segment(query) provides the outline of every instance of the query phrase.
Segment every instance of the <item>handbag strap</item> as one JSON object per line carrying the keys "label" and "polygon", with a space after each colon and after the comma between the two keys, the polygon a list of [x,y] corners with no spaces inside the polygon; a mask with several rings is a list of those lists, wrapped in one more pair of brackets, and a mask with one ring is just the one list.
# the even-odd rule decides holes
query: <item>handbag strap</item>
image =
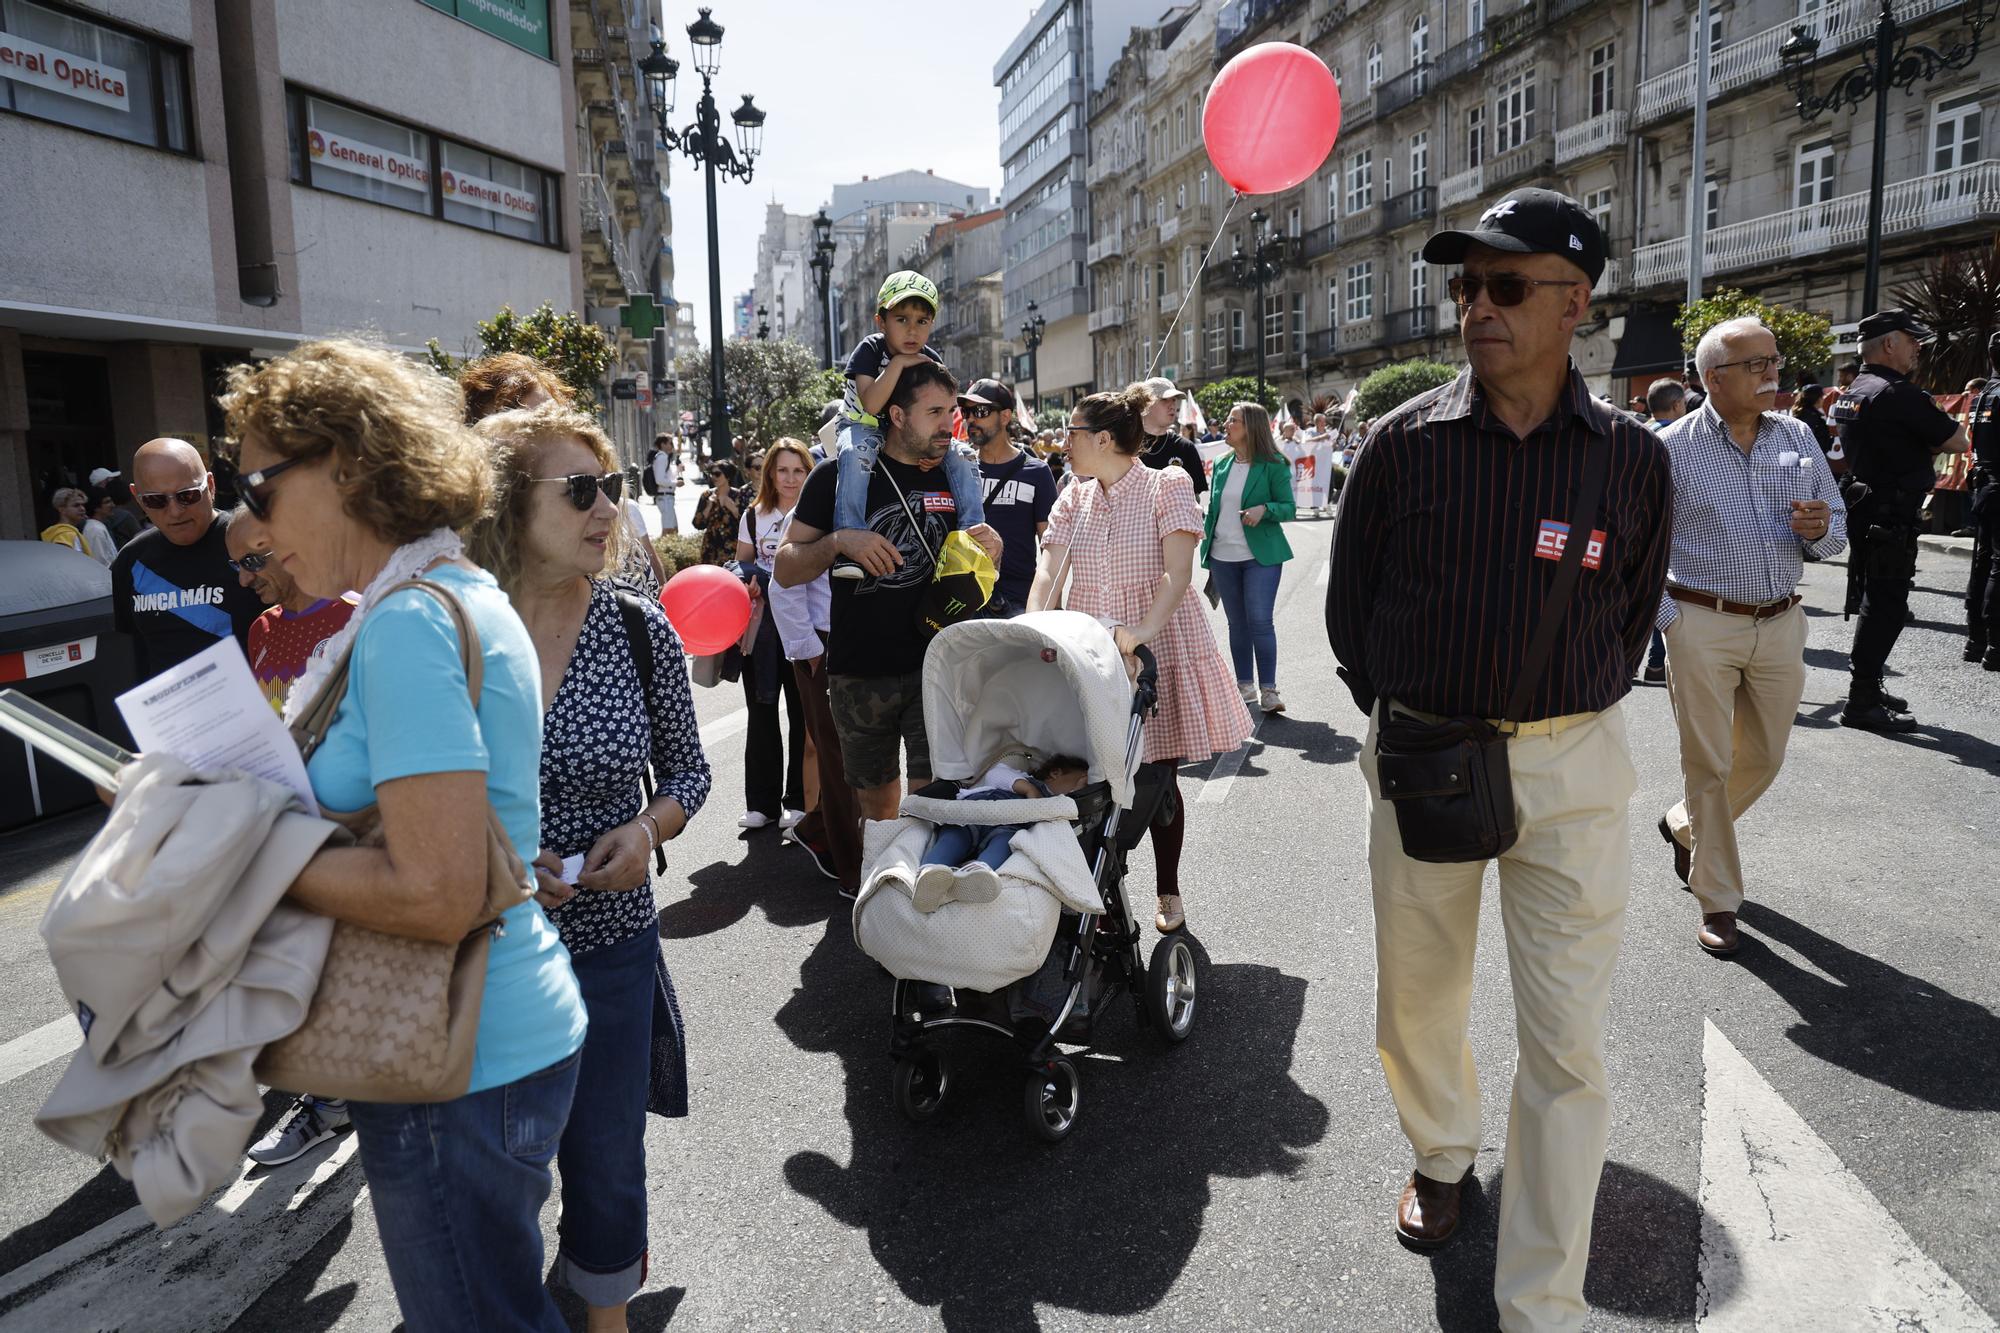
{"label": "handbag strap", "polygon": [[[483,681],[483,652],[476,627],[456,594],[440,583],[419,577],[396,584],[383,594],[382,601],[407,587],[423,590],[445,607],[457,629],[470,699],[475,711],[480,703]],[[309,761],[322,742],[346,693],[356,635],[312,702],[291,729],[303,761]]]}
{"label": "handbag strap", "polygon": [[1588,448],[1581,486],[1569,523],[1569,535],[1553,581],[1545,597],[1536,629],[1523,660],[1521,670],[1502,716],[1502,732],[1510,731],[1522,721],[1542,677],[1580,576],[1582,561],[1596,520],[1608,470],[1609,442]]}
{"label": "handbag strap", "polygon": [[923,524],[911,510],[907,497],[890,469],[882,465],[886,460],[879,455],[877,461],[878,467],[882,474],[890,480],[893,488],[919,542],[932,560],[933,568],[933,578],[935,578],[940,565],[938,554],[931,546],[926,537]]}

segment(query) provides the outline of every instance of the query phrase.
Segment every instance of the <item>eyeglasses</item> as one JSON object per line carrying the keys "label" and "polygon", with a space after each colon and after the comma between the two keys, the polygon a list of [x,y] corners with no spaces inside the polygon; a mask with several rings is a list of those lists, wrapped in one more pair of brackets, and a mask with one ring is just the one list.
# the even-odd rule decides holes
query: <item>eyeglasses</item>
{"label": "eyeglasses", "polygon": [[579,512],[588,512],[594,506],[599,490],[615,506],[622,496],[624,477],[622,473],[612,472],[601,476],[585,473],[572,474],[560,477],[529,479],[538,483],[560,483],[566,485],[568,498]]}
{"label": "eyeglasses", "polygon": [[1446,284],[1449,297],[1462,310],[1474,303],[1483,291],[1494,306],[1503,307],[1519,306],[1525,299],[1530,288],[1542,286],[1568,286],[1582,284],[1583,279],[1546,280],[1534,279],[1518,274],[1502,272],[1484,276],[1466,275],[1449,279]]}
{"label": "eyeglasses", "polygon": [[961,406],[961,412],[967,419],[976,420],[983,420],[993,415],[1001,409],[990,405],[984,406]]}
{"label": "eyeglasses", "polygon": [[264,569],[273,557],[270,552],[250,552],[240,559],[232,559],[228,561],[231,568],[240,573],[246,573],[254,575]]}
{"label": "eyeglasses", "polygon": [[208,477],[205,473],[201,481],[193,486],[169,492],[136,492],[136,498],[145,508],[156,511],[164,510],[170,502],[176,502],[183,507],[192,507],[201,501],[206,494]]}
{"label": "eyeglasses", "polygon": [[238,494],[247,510],[260,521],[269,521],[274,493],[271,489],[272,481],[287,470],[306,461],[309,455],[301,455],[283,460],[266,468],[241,476],[237,481]]}
{"label": "eyeglasses", "polygon": [[1772,355],[1746,359],[1734,362],[1719,364],[1711,369],[1724,369],[1732,367],[1742,367],[1748,369],[1752,375],[1760,376],[1771,370],[1782,370],[1787,363],[1783,355]]}

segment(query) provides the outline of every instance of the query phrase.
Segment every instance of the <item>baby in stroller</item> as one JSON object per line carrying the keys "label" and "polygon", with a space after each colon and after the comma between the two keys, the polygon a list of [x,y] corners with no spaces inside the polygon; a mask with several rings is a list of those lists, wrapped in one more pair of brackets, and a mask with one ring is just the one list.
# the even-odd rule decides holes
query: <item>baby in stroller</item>
{"label": "baby in stroller", "polygon": [[[997,871],[1010,855],[1012,838],[1026,825],[979,825],[939,824],[926,849],[912,888],[916,910],[929,915],[947,902],[992,903],[1001,889]],[[1073,794],[1088,783],[1088,761],[1072,756],[1054,755],[1028,773],[1004,762],[994,762],[979,778],[957,794],[956,800],[1030,799]]]}

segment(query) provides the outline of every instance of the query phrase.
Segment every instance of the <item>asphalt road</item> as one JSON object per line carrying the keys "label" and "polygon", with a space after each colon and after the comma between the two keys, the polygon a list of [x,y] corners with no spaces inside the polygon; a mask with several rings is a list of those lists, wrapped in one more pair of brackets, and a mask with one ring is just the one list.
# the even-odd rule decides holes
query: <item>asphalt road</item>
{"label": "asphalt road", "polygon": [[[890,1107],[886,980],[852,945],[845,902],[772,832],[741,834],[741,698],[731,687],[696,692],[717,775],[712,802],[677,843],[660,889],[662,930],[691,1031],[694,1116],[649,1125],[652,1274],[632,1326],[704,1329],[1485,1329],[1494,1323],[1489,1287],[1514,1039],[1495,893],[1487,894],[1473,1021],[1487,1127],[1462,1236],[1431,1258],[1400,1249],[1389,1231],[1395,1195],[1411,1164],[1372,1048],[1372,952],[1357,752],[1364,722],[1335,680],[1320,620],[1328,523],[1300,522],[1279,605],[1281,674],[1290,714],[1266,720],[1241,757],[1193,772],[1185,870],[1188,911],[1207,958],[1195,1035],[1171,1051],[1125,1014],[1113,1014],[1083,1069],[1083,1115],[1070,1141],[1051,1149],[1024,1134],[1017,1073],[992,1045],[964,1044],[950,1102],[936,1123],[912,1128]],[[1990,1328],[2000,1308],[2000,916],[1993,865],[2000,827],[2000,679],[1957,660],[1961,558],[1925,551],[1912,625],[1892,661],[1924,730],[1894,739],[1837,727],[1850,627],[1839,619],[1840,567],[1809,570],[1810,676],[1784,774],[1746,821],[1746,946],[1733,962],[1706,957],[1692,942],[1697,914],[1652,826],[1681,781],[1665,691],[1640,687],[1625,704],[1642,786],[1632,808],[1633,896],[1609,1031],[1615,1117],[1587,1279],[1594,1328],[1797,1327],[1803,1292],[1837,1289],[1889,1253],[1896,1298],[1818,1327]],[[398,1320],[358,1170],[344,1143],[234,1189],[198,1236],[162,1238],[131,1224],[134,1195],[111,1171],[50,1145],[29,1123],[63,1062],[33,1063],[37,1030],[59,1044],[64,1005],[32,927],[89,818],[0,840],[0,1291],[0,1329],[389,1330]],[[1718,1162],[1747,1152],[1758,1206],[1746,1216]],[[1760,1124],[1788,1124],[1797,1153],[1757,1147],[1741,1106]],[[1143,902],[1152,866],[1143,846],[1130,871]]]}

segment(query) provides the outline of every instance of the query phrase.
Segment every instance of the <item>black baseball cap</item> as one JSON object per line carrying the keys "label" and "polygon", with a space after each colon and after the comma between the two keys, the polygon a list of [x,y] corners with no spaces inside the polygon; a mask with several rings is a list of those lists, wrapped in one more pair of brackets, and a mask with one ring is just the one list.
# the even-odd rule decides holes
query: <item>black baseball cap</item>
{"label": "black baseball cap", "polygon": [[987,377],[976,380],[957,396],[960,403],[981,403],[1005,410],[1013,410],[1016,402],[1014,391],[996,378]]}
{"label": "black baseball cap", "polygon": [[1606,261],[1604,240],[1596,221],[1577,201],[1555,190],[1525,188],[1513,191],[1483,212],[1473,229],[1439,231],[1427,240],[1421,254],[1426,261],[1437,264],[1461,264],[1470,246],[1476,243],[1498,250],[1523,254],[1546,253],[1560,255],[1582,269],[1594,285],[1603,272]]}
{"label": "black baseball cap", "polygon": [[1907,311],[1900,308],[1890,308],[1868,315],[1859,321],[1857,331],[1858,341],[1865,342],[1896,332],[1907,332],[1919,342],[1930,342],[1934,336],[1932,330]]}

